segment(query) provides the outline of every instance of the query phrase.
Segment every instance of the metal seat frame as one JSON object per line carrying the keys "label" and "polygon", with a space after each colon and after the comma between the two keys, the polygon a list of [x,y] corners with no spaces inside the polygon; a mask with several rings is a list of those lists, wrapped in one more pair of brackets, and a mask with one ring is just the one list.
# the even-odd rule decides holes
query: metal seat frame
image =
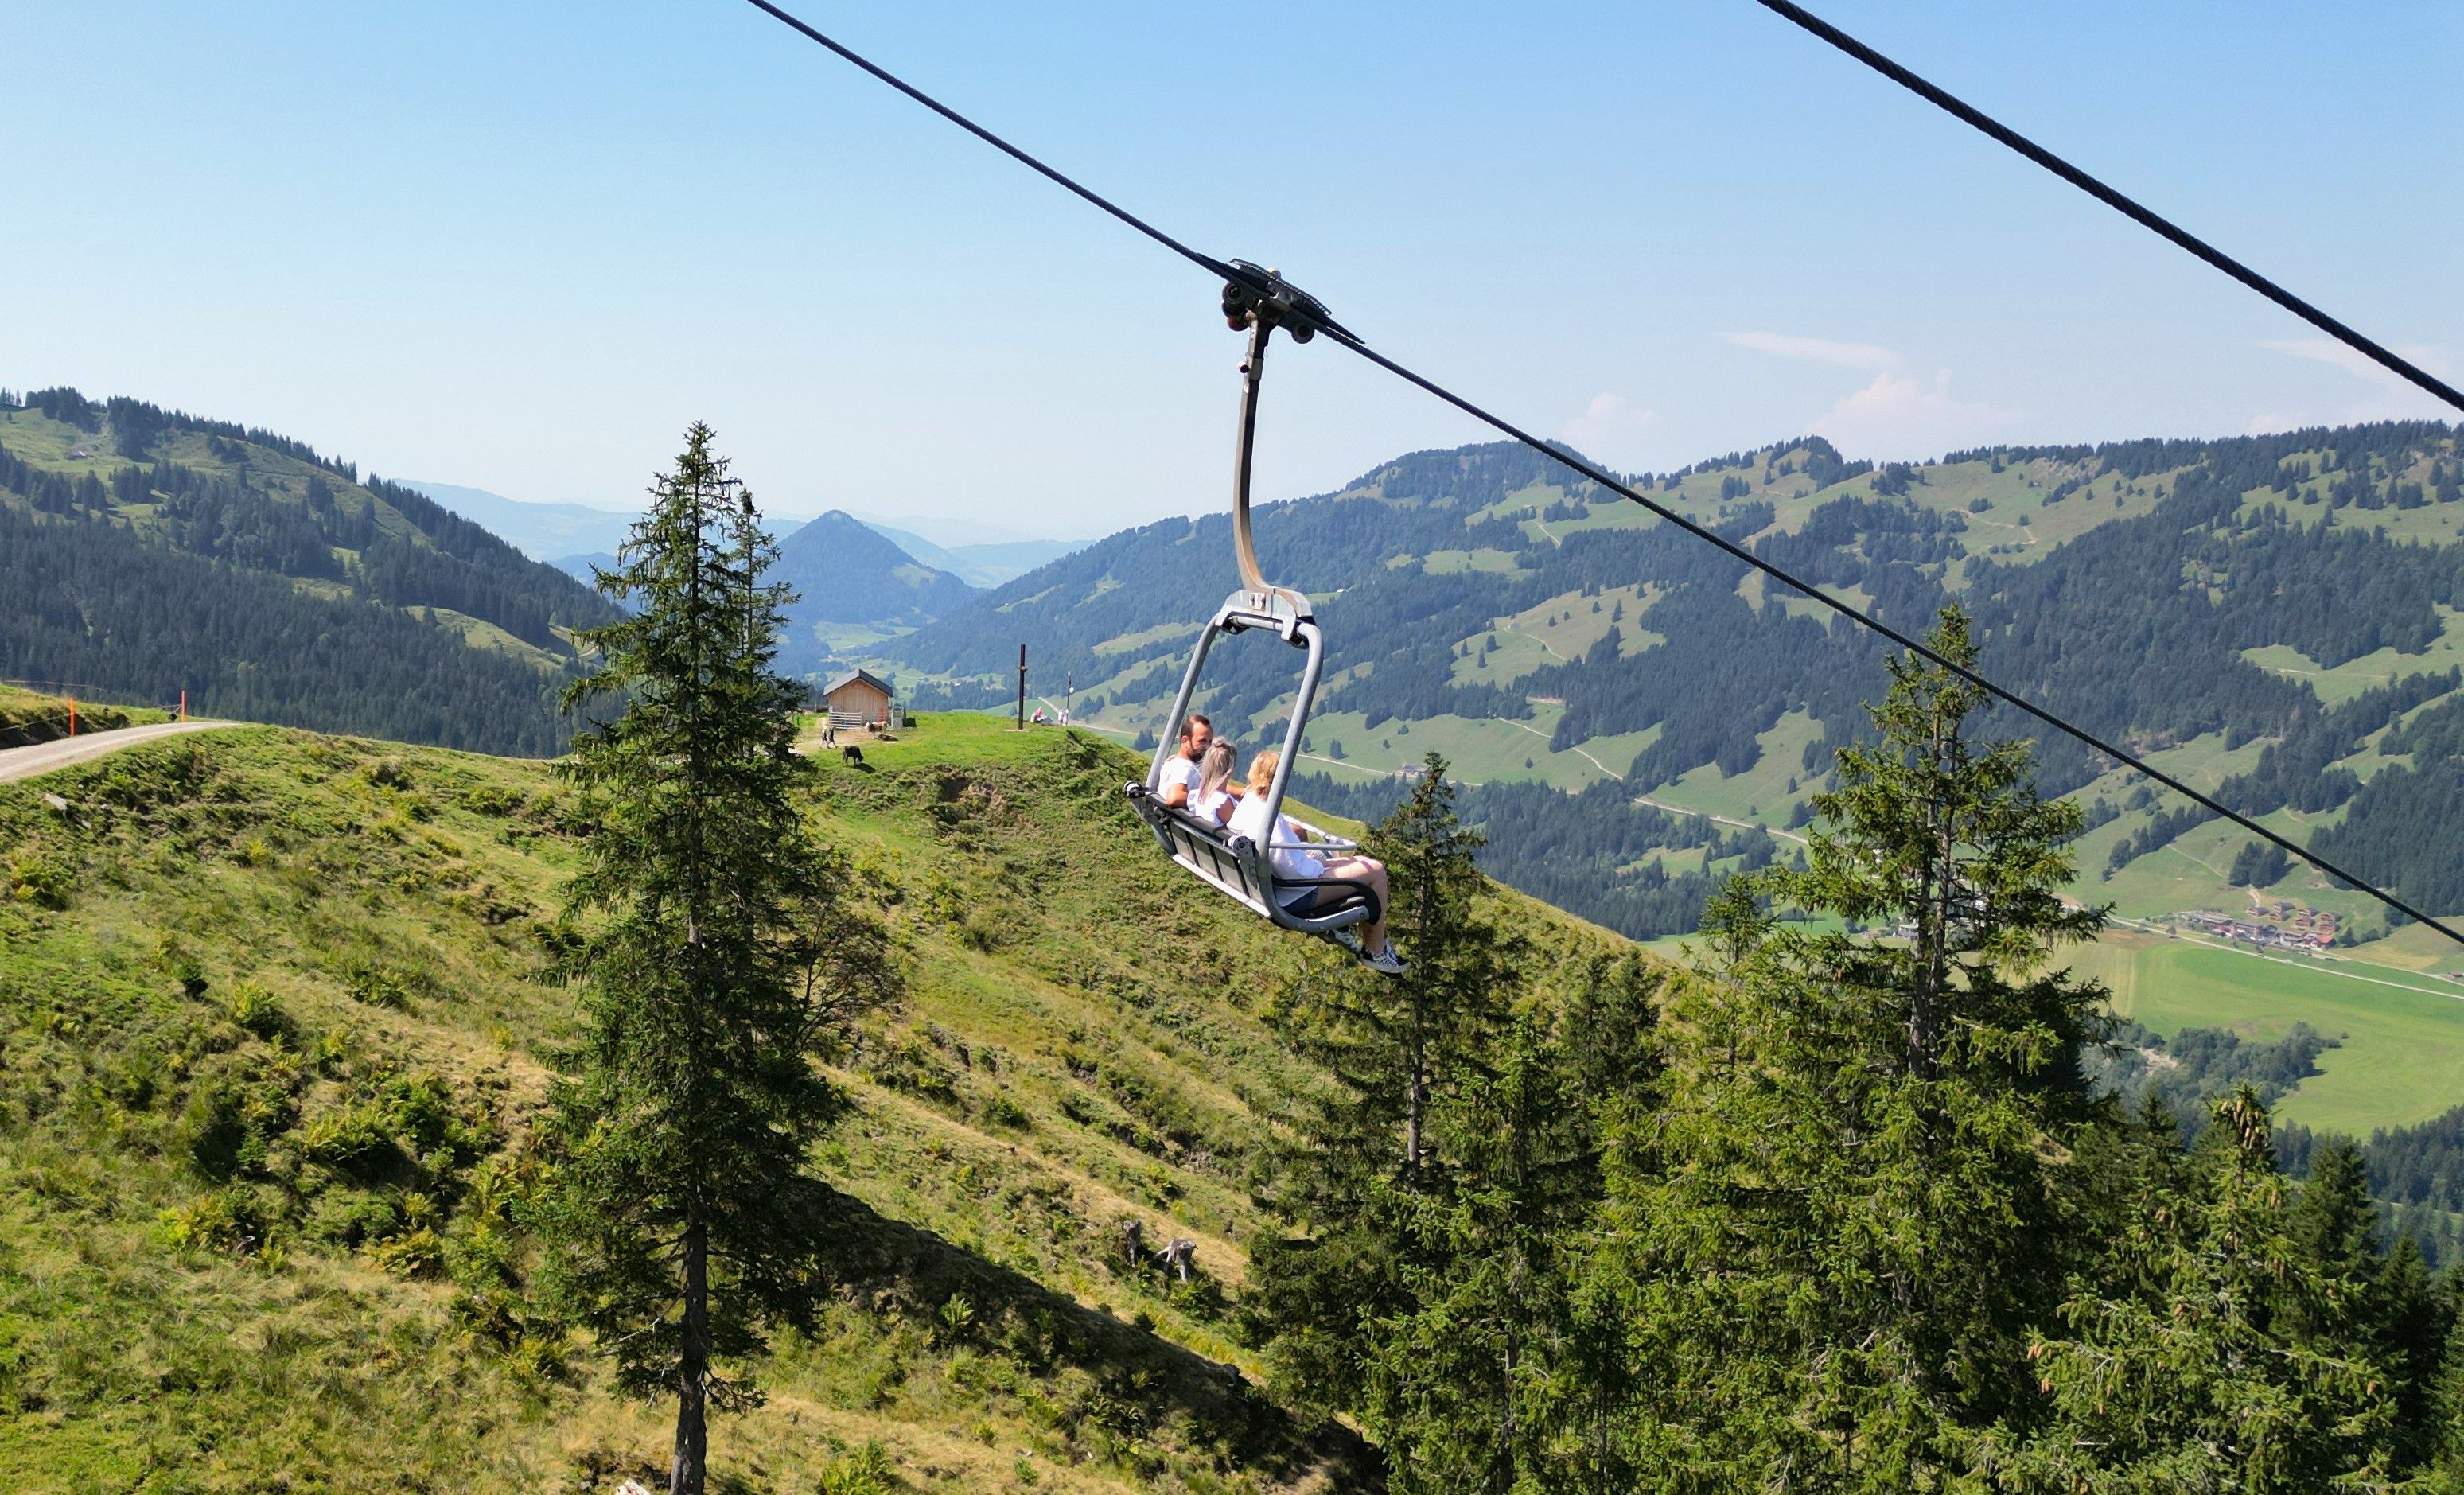
{"label": "metal seat frame", "polygon": [[[1335,325],[1321,303],[1285,283],[1276,273],[1235,260],[1243,278],[1226,284],[1222,302],[1230,325],[1247,331],[1234,474],[1234,539],[1242,588],[1231,593],[1199,636],[1147,778],[1124,786],[1132,804],[1175,861],[1206,883],[1287,930],[1326,936],[1382,916],[1378,898],[1365,883],[1336,878],[1290,879],[1273,875],[1272,852],[1296,849],[1342,855],[1357,852],[1357,844],[1301,825],[1325,839],[1309,843],[1261,845],[1162,803],[1158,797],[1163,770],[1177,746],[1216,640],[1254,628],[1271,629],[1286,643],[1306,652],[1302,674],[1268,798],[1268,835],[1277,825],[1324,666],[1324,645],[1309,598],[1294,589],[1268,584],[1258,567],[1251,530],[1249,494],[1259,392],[1269,336],[1280,325],[1304,343],[1321,327]],[[1300,913],[1285,906],[1284,898],[1311,888],[1338,888],[1342,895],[1326,907]]]}

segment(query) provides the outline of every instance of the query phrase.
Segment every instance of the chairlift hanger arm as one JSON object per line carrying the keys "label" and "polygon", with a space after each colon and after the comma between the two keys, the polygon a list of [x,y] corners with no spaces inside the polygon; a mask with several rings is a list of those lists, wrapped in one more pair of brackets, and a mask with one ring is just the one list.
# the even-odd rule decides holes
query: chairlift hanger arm
{"label": "chairlift hanger arm", "polygon": [[1241,368],[1243,380],[1234,469],[1233,520],[1236,567],[1243,587],[1263,601],[1279,596],[1294,604],[1298,616],[1307,618],[1310,610],[1301,594],[1267,583],[1256,557],[1251,517],[1251,492],[1256,424],[1266,352],[1272,332],[1282,326],[1298,344],[1310,341],[1320,330],[1342,332],[1321,301],[1285,281],[1277,271],[1239,259],[1231,260],[1221,301],[1228,326],[1248,333],[1246,352]]}

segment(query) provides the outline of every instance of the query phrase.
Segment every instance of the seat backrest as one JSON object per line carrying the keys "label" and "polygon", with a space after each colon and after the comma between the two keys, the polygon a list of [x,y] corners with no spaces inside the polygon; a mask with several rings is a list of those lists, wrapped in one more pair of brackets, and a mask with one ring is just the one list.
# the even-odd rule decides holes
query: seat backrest
{"label": "seat backrest", "polygon": [[1128,785],[1131,802],[1178,865],[1254,912],[1286,928],[1304,933],[1321,934],[1363,921],[1376,912],[1375,901],[1365,885],[1334,884],[1341,888],[1358,888],[1358,892],[1306,914],[1297,914],[1282,907],[1266,856],[1244,838],[1235,838],[1180,811],[1163,805],[1147,794],[1143,785]]}
{"label": "seat backrest", "polygon": [[1243,858],[1235,850],[1229,841],[1187,816],[1163,808],[1155,825],[1173,853],[1174,860],[1212,885],[1259,912],[1267,912],[1263,890],[1258,887]]}

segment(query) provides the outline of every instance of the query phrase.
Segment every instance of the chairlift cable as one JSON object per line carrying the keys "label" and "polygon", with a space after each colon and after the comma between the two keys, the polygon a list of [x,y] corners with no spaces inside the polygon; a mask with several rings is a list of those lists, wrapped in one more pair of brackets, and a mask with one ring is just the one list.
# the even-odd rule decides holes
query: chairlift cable
{"label": "chairlift cable", "polygon": [[1790,0],[1755,0],[1759,4],[2126,216],[2448,405],[2464,410],[2464,391],[2441,380],[2076,165],[2041,146]]}
{"label": "chairlift cable", "polygon": [[[1364,340],[1327,318],[1318,323],[1318,329],[1364,360],[1520,443],[1551,458],[1603,488],[1641,507],[1751,567],[1988,693],[2139,773],[2296,857],[2323,873],[2365,893],[2389,909],[2432,929],[2463,947],[2464,931],[2422,911],[2394,894],[2336,865],[2327,858],[2265,826],[2145,759],[1942,654],[1853,604],[1825,591],[1671,508],[1645,495],[1600,467],[1543,439],[1370,347]],[[1183,243],[822,33],[767,0],[748,0],[748,3],[855,66],[1159,244],[1228,282],[1257,290],[1265,288],[1265,281],[1255,267],[1218,260]],[[2167,233],[2206,257],[2212,257],[2236,277],[2254,282],[2274,299],[2282,299],[2320,325],[2401,372],[2409,371],[2428,386],[2464,407],[2464,395],[2453,391],[2330,319],[2283,293],[2177,230]],[[1904,76],[1929,97],[1965,118],[1976,113],[1909,74]],[[2009,140],[2067,176],[2077,171],[2013,134]],[[2126,210],[2154,220],[2154,215],[2112,192]],[[1978,126],[1993,133],[2002,129],[1987,121]],[[1978,114],[1970,122],[1985,120]],[[1796,11],[1793,5],[1781,13]],[[1774,0],[1758,0],[1771,6]]]}
{"label": "chairlift cable", "polygon": [[882,82],[1167,249],[1226,281],[1243,278],[1228,264],[1194,249],[879,66],[769,0],[748,0],[751,5]]}

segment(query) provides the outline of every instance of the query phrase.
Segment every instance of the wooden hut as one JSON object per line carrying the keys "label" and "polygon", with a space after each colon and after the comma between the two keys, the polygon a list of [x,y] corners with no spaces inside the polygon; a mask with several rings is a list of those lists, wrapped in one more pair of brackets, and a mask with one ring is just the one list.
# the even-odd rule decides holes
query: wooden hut
{"label": "wooden hut", "polygon": [[857,670],[845,674],[827,685],[824,693],[830,725],[837,729],[864,727],[881,728],[889,724],[892,698],[891,686],[865,671]]}

